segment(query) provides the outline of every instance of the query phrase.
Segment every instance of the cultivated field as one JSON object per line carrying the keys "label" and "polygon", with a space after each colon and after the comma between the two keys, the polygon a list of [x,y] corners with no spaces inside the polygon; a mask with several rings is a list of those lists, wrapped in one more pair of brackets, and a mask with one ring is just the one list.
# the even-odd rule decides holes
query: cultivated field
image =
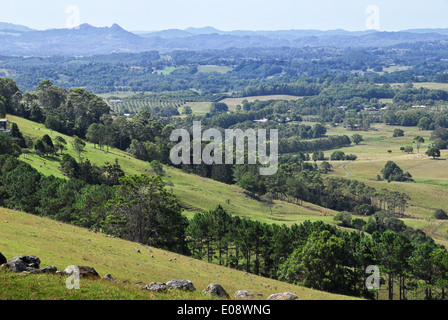
{"label": "cultivated field", "polygon": [[[448,91],[448,83],[427,82],[426,82],[413,82],[413,86],[416,88],[425,88],[435,90],[443,90]],[[393,83],[392,86],[402,86],[405,84],[403,83]]]}
{"label": "cultivated field", "polygon": [[[407,225],[421,229],[443,242],[448,238],[448,224],[440,220],[434,220],[432,217],[436,209],[448,210],[448,154],[447,150],[442,150],[440,159],[434,160],[424,154],[430,143],[430,131],[421,131],[415,127],[398,127],[406,132],[403,137],[392,137],[393,130],[397,127],[389,126],[382,124],[376,124],[372,127],[377,130],[356,132],[362,135],[365,140],[358,145],[353,145],[349,147],[338,149],[343,151],[347,154],[354,154],[359,157],[355,162],[339,161],[331,161],[334,170],[333,175],[359,180],[379,190],[385,188],[392,191],[406,192],[411,198],[406,214],[410,218],[405,220]],[[398,182],[376,181],[377,176],[388,160],[392,160],[405,171],[409,171],[412,175],[415,182]],[[350,136],[356,133],[340,127],[335,128],[329,128],[328,134],[345,134]],[[418,135],[424,137],[425,141],[418,152],[412,138]],[[410,145],[414,146],[414,152],[410,154],[400,151],[400,147]],[[325,156],[330,156],[333,150],[325,152]]]}
{"label": "cultivated field", "polygon": [[224,74],[232,70],[234,68],[226,66],[210,65],[200,65],[202,66],[198,66],[198,72],[201,73],[208,73],[215,72],[219,73]]}
{"label": "cultivated field", "polygon": [[[303,98],[299,96],[283,95],[265,95],[263,96],[254,96],[239,98],[226,98],[220,101],[224,103],[228,106],[230,111],[234,111],[238,105],[242,106],[242,102],[245,100],[252,102],[257,100],[261,101],[276,100],[295,100]],[[187,102],[185,105],[179,108],[179,112],[181,112],[184,106],[189,106],[192,108],[193,114],[199,115],[203,115],[209,112],[212,102]]]}
{"label": "cultivated field", "polygon": [[252,102],[257,100],[261,101],[276,100],[296,100],[302,98],[301,96],[283,95],[266,95],[262,96],[252,96],[240,98],[227,98],[220,101],[221,102],[226,103],[229,107],[230,110],[235,110],[237,105],[242,105],[242,101],[247,100],[248,102]]}

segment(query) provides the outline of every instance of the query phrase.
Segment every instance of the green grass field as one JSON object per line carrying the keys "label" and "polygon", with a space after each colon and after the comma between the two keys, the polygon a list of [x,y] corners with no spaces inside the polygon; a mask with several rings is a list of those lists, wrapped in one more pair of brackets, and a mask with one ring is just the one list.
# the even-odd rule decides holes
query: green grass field
{"label": "green grass field", "polygon": [[[101,277],[108,273],[120,281],[128,280],[131,284],[111,283],[101,280],[90,280],[80,279],[81,290],[68,290],[65,286],[65,279],[58,276],[41,275],[13,274],[0,270],[0,300],[11,299],[94,299],[155,299],[160,300],[171,299],[207,299],[202,292],[210,283],[220,283],[231,296],[238,290],[248,290],[261,299],[266,299],[270,294],[287,291],[294,292],[301,300],[352,299],[345,296],[331,294],[297,286],[265,278],[169,252],[112,237],[52,220],[16,211],[0,208],[0,250],[7,259],[21,255],[34,255],[40,258],[42,267],[53,265],[62,270],[71,265],[80,265],[94,267]],[[151,282],[165,282],[178,278],[191,280],[197,289],[196,293],[174,292],[153,294],[139,288],[134,284],[140,281],[145,285]]]}
{"label": "green grass field", "polygon": [[[343,151],[347,154],[354,154],[359,157],[355,162],[339,161],[331,161],[334,170],[332,175],[344,177],[361,181],[379,190],[385,188],[392,191],[406,192],[411,198],[406,213],[410,218],[405,220],[407,225],[423,230],[444,244],[448,238],[447,228],[444,222],[435,220],[432,217],[436,209],[448,210],[448,154],[447,150],[442,150],[440,159],[434,160],[424,154],[430,143],[430,131],[421,131],[415,127],[395,127],[382,124],[374,124],[374,130],[369,131],[355,132],[362,135],[365,140],[358,145],[353,145],[349,147],[338,149]],[[392,160],[404,170],[411,173],[415,182],[398,182],[376,181],[377,176],[388,160]],[[342,127],[328,128],[328,134],[345,134],[350,136],[356,133]],[[424,136],[425,142],[417,153],[415,144],[411,143],[416,135]],[[400,146],[413,145],[415,151],[410,154],[400,151]],[[392,133],[395,128],[399,128],[405,131],[405,136],[393,138]],[[327,157],[331,155],[333,149],[324,153]],[[387,150],[392,150],[391,154]]]}
{"label": "green grass field", "polygon": [[448,91],[448,83],[444,83],[428,82],[422,82],[420,83],[413,83],[414,87],[419,88],[424,88],[436,90],[443,90]]}
{"label": "green grass field", "polygon": [[252,96],[240,98],[227,98],[220,101],[221,102],[225,103],[229,106],[229,110],[235,110],[237,105],[242,105],[242,100],[246,100],[249,102],[253,102],[257,100],[261,101],[276,100],[295,100],[303,98],[301,96],[283,95],[265,95],[263,96]]}
{"label": "green grass field", "polygon": [[212,102],[186,102],[185,104],[178,109],[181,114],[185,106],[187,106],[191,107],[193,114],[198,115],[204,115],[209,112],[212,104]]}
{"label": "green grass field", "polygon": [[[448,83],[427,82],[426,82],[414,82],[413,85],[416,88],[425,88],[435,90],[443,90],[448,91]],[[404,85],[404,83],[393,83],[392,86],[400,86]]]}
{"label": "green grass field", "polygon": [[383,72],[387,72],[390,73],[398,71],[403,71],[408,70],[413,67],[409,66],[391,66],[389,67],[383,68]]}
{"label": "green grass field", "polygon": [[226,66],[210,65],[201,65],[199,66],[198,67],[198,73],[210,73],[215,72],[223,74],[228,72],[232,70],[234,68]]}
{"label": "green grass field", "polygon": [[[115,91],[115,92],[96,94],[96,95],[104,99],[108,100],[112,97],[120,98],[120,99],[124,98],[128,98],[136,95],[136,92],[130,91]],[[138,92],[140,93],[145,94],[149,94],[152,92],[147,91],[145,92]]]}
{"label": "green grass field", "polygon": [[164,69],[157,71],[157,73],[165,75],[168,75],[177,69],[176,67],[165,67]]}
{"label": "green grass field", "polygon": [[[242,101],[246,100],[249,102],[253,102],[257,100],[261,101],[276,100],[295,100],[303,98],[299,96],[283,95],[266,95],[264,96],[253,96],[241,98],[226,98],[220,101],[228,105],[230,111],[236,110],[237,105],[242,105]],[[192,108],[193,114],[198,115],[204,115],[209,112],[212,104],[212,102],[188,102],[178,109],[180,113],[185,106],[189,106]]]}

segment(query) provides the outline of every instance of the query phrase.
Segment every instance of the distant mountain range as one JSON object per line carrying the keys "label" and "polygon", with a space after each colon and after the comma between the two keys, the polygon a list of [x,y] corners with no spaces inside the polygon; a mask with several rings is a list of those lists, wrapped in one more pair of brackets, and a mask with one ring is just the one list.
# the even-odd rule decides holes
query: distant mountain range
{"label": "distant mountain range", "polygon": [[0,22],[0,30],[18,31],[26,32],[27,31],[31,31],[34,30],[30,28],[25,26],[16,24]]}
{"label": "distant mountain range", "polygon": [[334,47],[385,47],[405,43],[412,43],[426,41],[448,41],[448,29],[417,29],[394,32],[382,32],[373,30],[363,31],[329,30],[330,31],[312,30],[247,31],[243,30],[227,31],[222,31],[212,27],[179,29],[173,29],[149,32],[128,32],[116,24],[109,27],[95,27],[88,24],[84,24],[74,29],[59,29],[35,30],[24,26],[8,23],[0,23],[0,55],[42,56],[58,55],[69,56],[80,56],[126,52],[133,53],[154,50],[165,52],[176,50],[191,50],[257,47],[302,47],[306,46],[317,47],[329,46]]}
{"label": "distant mountain range", "polygon": [[289,30],[267,31],[252,31],[244,30],[224,31],[216,29],[212,27],[205,27],[203,28],[188,28],[184,30],[177,29],[173,29],[151,32],[139,32],[139,36],[150,37],[160,37],[166,39],[170,39],[178,37],[189,37],[197,35],[207,35],[214,34],[240,36],[257,36],[280,39],[284,39],[288,40],[295,39],[302,37],[312,36],[333,35],[362,35],[376,32],[375,30],[363,31],[346,31],[341,29],[328,31],[314,30]]}

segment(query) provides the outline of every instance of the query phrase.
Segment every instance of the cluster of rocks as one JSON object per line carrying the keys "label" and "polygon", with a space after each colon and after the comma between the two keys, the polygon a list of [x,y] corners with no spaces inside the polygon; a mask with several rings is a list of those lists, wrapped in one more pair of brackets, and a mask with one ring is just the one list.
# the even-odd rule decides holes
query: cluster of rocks
{"label": "cluster of rocks", "polygon": [[[107,273],[104,277],[100,277],[96,270],[92,267],[82,266],[69,266],[64,270],[59,270],[54,266],[40,268],[41,261],[37,256],[24,255],[12,258],[7,260],[0,251],[0,269],[6,269],[12,272],[19,273],[39,274],[41,273],[54,274],[64,276],[70,276],[74,271],[74,267],[76,267],[79,272],[80,277],[95,279],[100,279],[110,281],[119,281]],[[197,291],[194,285],[190,280],[182,279],[175,279],[164,283],[159,283],[153,282],[143,287],[146,290],[154,292],[164,292],[168,290],[174,290]],[[221,285],[217,283],[211,283],[203,292],[207,295],[225,299],[230,299],[229,295]],[[287,292],[270,295],[267,300],[299,300],[295,294]],[[246,300],[255,299],[254,295],[248,291],[244,290],[240,290],[234,293],[234,299]],[[122,281],[125,283],[130,281]]]}
{"label": "cluster of rocks", "polygon": [[53,266],[46,267],[44,268],[40,268],[41,261],[38,257],[25,255],[20,256],[12,258],[8,260],[0,253],[0,268],[10,270],[11,272],[20,273],[22,272],[27,273],[51,273],[55,274],[57,272],[57,268]]}
{"label": "cluster of rocks", "polygon": [[166,283],[159,283],[153,282],[145,286],[144,289],[155,292],[164,292],[164,291],[173,289],[189,291],[195,291],[196,289],[192,282],[190,280],[182,279],[176,279],[169,281]]}
{"label": "cluster of rocks", "polygon": [[[0,269],[6,269],[12,272],[17,273],[21,273],[38,274],[42,273],[64,275],[70,275],[74,272],[73,270],[73,266],[68,266],[65,270],[59,271],[55,266],[51,266],[40,268],[41,261],[37,256],[24,255],[12,258],[8,260],[0,253]],[[90,267],[82,266],[76,266],[79,271],[80,277],[99,278],[97,279],[101,278],[94,268]]]}
{"label": "cluster of rocks", "polygon": [[[165,292],[163,291],[174,289],[190,291],[194,291],[196,290],[193,283],[189,280],[183,279],[175,279],[165,283],[159,283],[153,282],[145,286],[144,289],[155,292]],[[230,299],[229,295],[221,285],[216,283],[213,283],[208,285],[206,289],[202,291],[207,295],[217,297],[219,298]],[[294,293],[287,292],[270,295],[266,300],[300,300]],[[248,300],[255,299],[254,295],[248,291],[244,290],[240,290],[235,292],[234,297],[235,299],[244,300]]]}

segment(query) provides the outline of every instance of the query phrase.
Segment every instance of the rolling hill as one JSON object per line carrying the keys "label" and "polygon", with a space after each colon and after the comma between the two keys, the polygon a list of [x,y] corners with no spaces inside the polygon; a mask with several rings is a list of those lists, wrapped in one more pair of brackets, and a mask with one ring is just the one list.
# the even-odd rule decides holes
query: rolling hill
{"label": "rolling hill", "polygon": [[[192,300],[209,299],[201,291],[211,283],[220,283],[232,297],[236,290],[247,290],[253,292],[260,299],[265,299],[271,294],[288,291],[297,294],[301,300],[350,299],[352,298],[308,289],[239,271],[214,264],[116,238],[52,220],[8,209],[0,208],[0,251],[8,258],[21,255],[36,255],[42,260],[42,267],[53,265],[62,270],[73,264],[91,266],[102,276],[108,273],[120,280],[129,280],[131,284],[100,281],[86,281],[80,291],[66,291],[64,279],[47,275],[21,275],[0,271],[2,286],[0,290],[0,299],[103,299],[181,299]],[[270,223],[284,223],[288,225],[306,220],[323,220],[332,224],[335,212],[310,204],[301,206],[279,201],[275,201],[274,214],[261,202],[247,196],[240,187],[228,185],[183,172],[177,169],[165,166],[165,179],[184,207],[184,212],[188,217],[197,212],[212,209],[220,204],[233,214]],[[145,173],[149,167],[148,163],[134,158],[130,155],[117,149],[112,149],[107,153],[87,144],[86,152],[81,155],[96,164],[118,160],[126,174],[138,174]],[[135,287],[134,283],[166,282],[175,278],[190,279],[194,284],[198,291],[194,293],[175,293],[159,294],[147,292]],[[68,141],[66,152],[75,155],[70,144],[73,138],[45,128],[44,125],[17,117],[7,115],[8,119],[18,124],[21,131],[35,139],[41,138],[43,134],[49,134],[53,139],[60,134]],[[43,174],[64,177],[59,171],[59,159],[28,154],[20,156],[22,160],[30,164]]]}
{"label": "rolling hill", "polygon": [[[191,217],[194,213],[211,210],[220,204],[231,214],[253,219],[268,223],[282,223],[289,225],[307,220],[315,221],[322,220],[328,223],[334,223],[333,218],[335,211],[309,203],[305,203],[301,206],[283,201],[276,201],[273,210],[273,215],[270,214],[270,209],[262,202],[250,197],[239,187],[235,185],[229,185],[192,174],[186,173],[181,170],[168,166],[163,166],[166,173],[164,179],[182,204],[186,215]],[[149,170],[149,163],[135,158],[131,155],[118,149],[110,149],[109,153],[94,147],[92,143],[88,143],[82,157],[89,159],[93,164],[102,165],[106,162],[113,163],[116,158],[127,175],[142,174]],[[70,144],[73,138],[48,129],[43,125],[19,117],[7,115],[7,118],[13,122],[17,123],[21,131],[25,134],[31,136],[33,140],[39,139],[47,133],[52,139],[59,135],[68,141],[66,152],[77,158]],[[28,163],[45,175],[52,175],[63,178],[64,177],[60,171],[59,158],[42,157],[31,155],[22,155],[20,159]]]}
{"label": "rolling hill", "polygon": [[[211,283],[220,283],[232,298],[236,290],[247,290],[253,293],[257,299],[265,299],[271,294],[288,291],[294,293],[302,300],[340,300],[353,298],[331,294],[297,286],[254,275],[169,252],[127,241],[110,237],[106,234],[98,233],[45,218],[7,209],[0,208],[0,250],[7,259],[21,255],[34,255],[41,259],[41,267],[56,266],[60,271],[71,265],[80,265],[93,267],[102,276],[109,274],[120,281],[119,283],[99,280],[86,280],[82,278],[80,282],[80,290],[67,290],[65,286],[65,278],[53,275],[16,274],[0,270],[0,300],[18,299],[23,300],[48,300],[61,299],[86,300],[106,299],[193,300],[210,299],[201,292]],[[153,293],[136,286],[135,283],[140,282],[144,285],[154,282],[166,282],[173,279],[190,279],[198,290],[192,293],[184,292]],[[127,279],[129,284],[123,283]]]}

